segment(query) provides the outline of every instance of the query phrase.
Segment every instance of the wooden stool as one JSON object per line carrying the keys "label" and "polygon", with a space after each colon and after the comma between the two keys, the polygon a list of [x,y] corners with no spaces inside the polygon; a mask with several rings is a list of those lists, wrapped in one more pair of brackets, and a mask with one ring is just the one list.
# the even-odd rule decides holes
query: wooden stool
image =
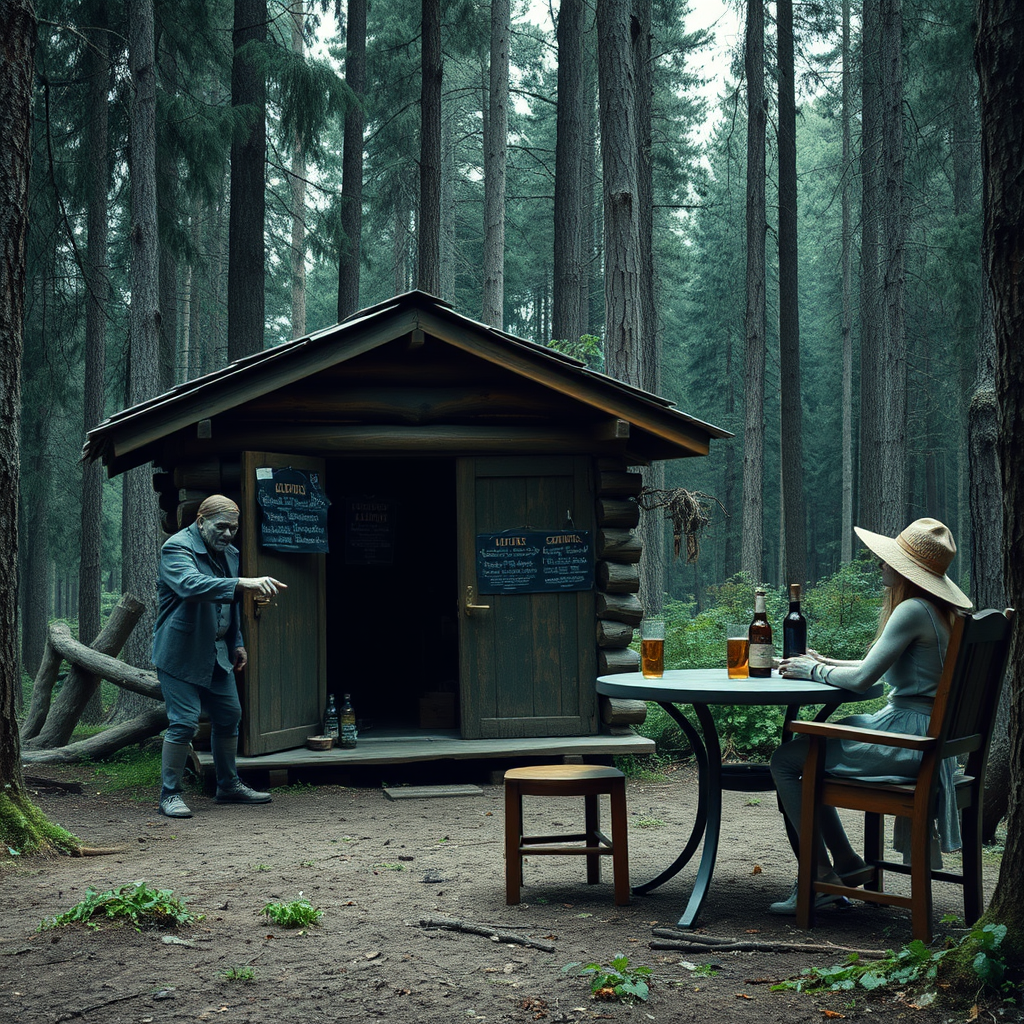
{"label": "wooden stool", "polygon": [[[614,881],[614,900],[617,905],[628,905],[630,897],[625,784],[625,776],[615,768],[572,764],[516,768],[505,772],[505,830],[506,904],[519,904],[522,881],[522,856],[536,856],[583,855],[587,857],[587,882],[592,885],[600,881],[600,856],[611,855]],[[524,835],[522,797],[527,796],[583,796],[585,803],[585,833],[532,837]],[[599,794],[609,794],[612,820],[612,841],[600,829]],[[551,845],[582,841],[586,846]]]}

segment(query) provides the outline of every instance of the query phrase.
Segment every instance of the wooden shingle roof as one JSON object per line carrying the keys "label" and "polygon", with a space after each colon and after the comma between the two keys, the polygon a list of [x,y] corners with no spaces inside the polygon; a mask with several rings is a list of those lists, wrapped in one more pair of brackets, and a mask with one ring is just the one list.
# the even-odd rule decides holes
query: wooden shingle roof
{"label": "wooden shingle roof", "polygon": [[708,453],[710,440],[732,437],[731,433],[683,413],[669,401],[591,369],[577,359],[495,329],[456,312],[449,303],[420,291],[411,291],[358,312],[344,322],[293,341],[286,342],[235,361],[225,367],[179,385],[147,401],[115,413],[87,434],[82,458],[103,461],[111,476],[149,461],[159,461],[160,444],[171,435],[322,372],[336,368],[402,337],[429,337],[552,392],[552,398],[577,403],[587,412],[635,427],[648,458],[665,459]]}

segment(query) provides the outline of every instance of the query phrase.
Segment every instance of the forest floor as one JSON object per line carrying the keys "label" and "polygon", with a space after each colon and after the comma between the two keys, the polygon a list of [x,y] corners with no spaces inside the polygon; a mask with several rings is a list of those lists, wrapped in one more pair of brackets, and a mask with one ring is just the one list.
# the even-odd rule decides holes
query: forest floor
{"label": "forest floor", "polygon": [[[503,863],[503,792],[492,766],[452,768],[444,779],[418,769],[382,788],[379,778],[348,786],[322,779],[276,790],[268,806],[220,805],[197,788],[187,795],[194,817],[176,821],[157,814],[153,794],[110,793],[89,767],[29,766],[38,806],[89,846],[116,849],[101,856],[0,859],[0,1020],[4,1024],[218,1022],[449,1021],[752,1021],[787,1024],[833,1018],[930,1023],[979,1019],[971,998],[915,1006],[915,995],[892,987],[816,996],[771,987],[810,968],[844,964],[851,950],[896,950],[911,938],[907,912],[855,902],[851,910],[822,910],[815,931],[802,933],[793,920],[767,914],[768,904],[787,895],[796,872],[773,794],[726,793],[718,868],[696,934],[757,944],[753,951],[657,949],[654,929],[675,926],[695,874],[693,862],[669,883],[624,907],[613,906],[610,863],[600,885],[586,886],[583,861],[576,857],[538,858],[526,864],[522,904],[506,906]],[[630,865],[633,884],[652,877],[672,859],[690,830],[695,804],[695,770],[682,764],[661,781],[628,781]],[[40,923],[72,908],[91,888],[101,892],[139,880],[183,898],[196,920],[171,932],[105,924],[95,929],[75,924],[40,931]],[[631,1004],[592,999],[588,979],[562,971],[572,961],[609,963],[618,954],[652,970],[649,999]],[[534,834],[578,829],[579,801],[526,798],[527,827]],[[301,899],[324,911],[316,925],[290,930],[269,922],[262,907]],[[390,799],[405,787],[443,781],[479,786],[473,795]],[[936,919],[964,913],[958,887],[935,883]],[[440,920],[493,928],[499,937],[426,925]],[[980,1019],[1021,1020],[1019,1012],[988,1005]],[[985,858],[989,891],[998,873],[998,858]],[[797,942],[808,946],[794,951],[771,945]]]}

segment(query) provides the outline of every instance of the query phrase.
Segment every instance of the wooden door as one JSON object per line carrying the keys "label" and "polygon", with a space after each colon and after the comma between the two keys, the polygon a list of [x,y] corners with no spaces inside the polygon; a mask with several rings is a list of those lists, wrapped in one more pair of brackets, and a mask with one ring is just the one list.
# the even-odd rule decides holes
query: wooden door
{"label": "wooden door", "polygon": [[577,529],[593,531],[593,493],[590,480],[591,462],[586,456],[466,458],[457,461],[460,629],[460,703],[463,738],[588,735],[597,730],[594,591],[478,595],[476,572],[476,534],[522,529],[562,530],[569,516]]}
{"label": "wooden door", "polygon": [[256,468],[292,468],[324,474],[324,459],[259,452],[242,452],[242,509],[244,532],[241,555],[241,573],[245,576],[270,575],[288,585],[269,605],[257,605],[249,593],[243,598],[243,630],[250,661],[244,673],[243,716],[243,753],[249,756],[302,747],[307,736],[321,733],[321,719],[326,698],[326,635],[325,618],[326,556],[322,554],[295,554],[264,549],[259,542],[259,512],[256,495]]}

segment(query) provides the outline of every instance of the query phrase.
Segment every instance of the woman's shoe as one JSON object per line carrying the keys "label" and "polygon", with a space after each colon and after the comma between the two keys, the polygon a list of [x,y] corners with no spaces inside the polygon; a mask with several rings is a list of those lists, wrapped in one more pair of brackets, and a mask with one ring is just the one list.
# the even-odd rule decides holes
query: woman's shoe
{"label": "woman's shoe", "polygon": [[[795,881],[787,899],[773,903],[768,908],[770,913],[785,916],[795,916],[797,912],[798,882]],[[815,897],[815,906],[817,910],[834,904],[841,906],[849,906],[850,902],[846,897],[838,894],[818,893]],[[831,872],[826,876],[818,880],[834,884],[843,884],[840,878],[835,872]]]}

